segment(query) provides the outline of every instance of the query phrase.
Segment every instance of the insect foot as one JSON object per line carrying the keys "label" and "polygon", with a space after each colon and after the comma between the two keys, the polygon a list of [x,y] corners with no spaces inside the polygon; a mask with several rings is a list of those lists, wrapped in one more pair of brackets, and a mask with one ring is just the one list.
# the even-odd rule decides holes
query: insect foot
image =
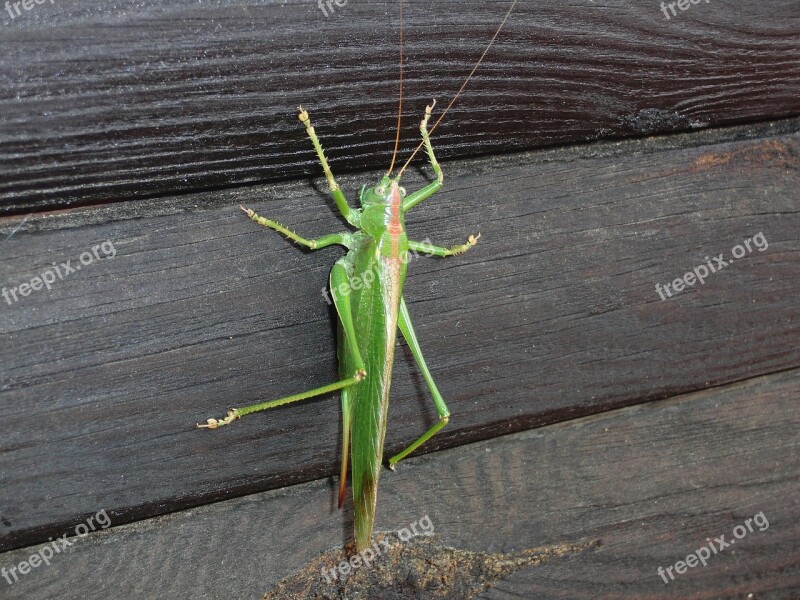
{"label": "insect foot", "polygon": [[239,208],[250,218],[252,218],[255,213],[252,209],[245,208],[244,206],[240,205]]}
{"label": "insect foot", "polygon": [[480,232],[476,236],[470,235],[468,238],[467,243],[460,245],[454,246],[450,249],[454,256],[456,255],[464,253],[476,245],[481,236]]}
{"label": "insect foot", "polygon": [[298,109],[299,113],[298,117],[301,122],[306,123],[310,120],[308,112],[301,106],[299,106]]}
{"label": "insect foot", "polygon": [[431,104],[426,106],[424,117],[420,123],[420,130],[424,137],[428,135],[427,127],[430,116],[431,118],[432,111],[436,104],[436,100],[434,98]]}
{"label": "insect foot", "polygon": [[223,425],[229,424],[240,417],[239,412],[235,409],[230,409],[225,418],[221,419],[209,418],[205,424],[196,424],[197,428],[204,428],[215,429]]}

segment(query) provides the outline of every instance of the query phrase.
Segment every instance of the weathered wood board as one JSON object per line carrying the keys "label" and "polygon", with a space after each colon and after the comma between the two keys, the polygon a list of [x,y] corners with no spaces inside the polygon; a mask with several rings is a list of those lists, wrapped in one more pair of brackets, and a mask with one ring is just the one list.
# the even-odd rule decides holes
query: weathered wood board
{"label": "weathered wood board", "polygon": [[[309,108],[337,172],[387,167],[393,142],[398,82],[398,11],[396,1],[354,0],[325,17],[315,0],[173,0],[159,3],[62,0],[38,4],[16,16],[2,9],[0,72],[0,214],[181,193],[285,179],[320,171],[295,114],[299,103]],[[713,0],[670,17],[656,3],[619,0],[521,1],[454,113],[434,135],[441,158],[463,156],[772,119],[800,113],[800,5],[794,0]],[[417,142],[419,117],[432,97],[444,104],[458,88],[509,6],[509,1],[465,2],[406,0],[406,110],[403,155]]]}
{"label": "weathered wood board", "polygon": [[[631,407],[411,459],[382,478],[377,528],[394,532],[428,517],[439,544],[485,553],[516,552],[535,547],[593,544],[591,548],[518,571],[478,596],[484,600],[569,598],[573,600],[695,598],[781,600],[795,599],[800,588],[800,409],[800,371],[796,370],[641,406]],[[75,540],[68,555],[58,555],[10,585],[0,579],[4,599],[92,598],[258,599],[281,580],[300,570],[323,551],[339,547],[350,535],[352,514],[335,509],[336,482],[322,480],[240,498],[108,530]],[[666,583],[658,574],[721,536],[735,543],[687,571]],[[41,549],[36,547],[0,554],[0,566],[13,567]],[[395,598],[386,588],[365,598]],[[752,530],[740,536],[749,518]],[[426,598],[452,598],[431,592]]]}
{"label": "weathered wood board", "polygon": [[[713,132],[445,163],[445,189],[408,216],[411,235],[449,245],[480,229],[482,242],[467,255],[446,260],[422,259],[412,262],[406,292],[427,360],[453,413],[451,423],[426,449],[443,448],[566,419],[800,366],[800,243],[798,121]],[[103,242],[112,242],[116,255],[94,261],[46,288],[2,306],[0,364],[0,543],[4,549],[41,541],[103,508],[119,523],[212,501],[331,475],[338,465],[339,409],[334,396],[251,417],[216,432],[194,430],[193,424],[237,406],[322,385],[336,376],[331,312],[320,293],[338,250],[307,253],[245,219],[236,207],[241,201],[312,236],[343,228],[322,193],[309,183],[295,182],[170,199],[126,203],[2,222],[1,286],[16,287]],[[406,351],[398,352],[386,447],[397,450],[435,421],[435,411]],[[674,298],[660,300],[654,285],[667,283],[761,232],[768,243]],[[349,192],[377,175],[342,178]]]}

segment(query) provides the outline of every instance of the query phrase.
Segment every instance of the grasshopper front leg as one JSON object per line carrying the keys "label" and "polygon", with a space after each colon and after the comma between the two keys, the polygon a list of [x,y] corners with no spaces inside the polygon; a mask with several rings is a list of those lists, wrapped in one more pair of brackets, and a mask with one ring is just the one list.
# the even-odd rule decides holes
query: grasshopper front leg
{"label": "grasshopper front leg", "polygon": [[420,130],[431,165],[437,178],[435,181],[425,186],[416,192],[409,195],[404,201],[402,207],[403,212],[406,212],[435,193],[442,187],[444,177],[440,166],[436,158],[431,144],[427,127],[429,119],[436,102],[434,99],[431,105],[426,106],[425,114],[423,119],[420,124]]}
{"label": "grasshopper front leg", "polygon": [[352,225],[358,227],[360,218],[360,212],[351,208],[333,175],[326,158],[321,144],[310,121],[310,118],[307,111],[298,106],[299,114],[299,120],[304,124],[307,133],[317,153],[320,162],[323,168],[331,193],[342,216]]}

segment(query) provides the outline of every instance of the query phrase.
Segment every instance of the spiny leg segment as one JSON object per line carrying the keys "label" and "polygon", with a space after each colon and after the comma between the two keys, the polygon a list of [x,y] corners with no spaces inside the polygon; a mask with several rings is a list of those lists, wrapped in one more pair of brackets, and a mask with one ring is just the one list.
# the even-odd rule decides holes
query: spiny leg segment
{"label": "spiny leg segment", "polygon": [[321,144],[310,121],[310,118],[307,111],[298,106],[299,114],[299,120],[304,124],[307,133],[317,153],[320,162],[322,166],[332,195],[341,214],[351,225],[358,226],[358,219],[359,213],[351,208],[344,195],[340,187],[336,181],[329,166]]}
{"label": "spiny leg segment", "polygon": [[278,222],[261,216],[250,209],[240,206],[240,209],[252,220],[260,225],[270,228],[281,233],[290,239],[301,245],[305,246],[313,250],[319,249],[336,244],[347,246],[352,235],[346,232],[344,233],[331,234],[315,239],[307,239],[300,236]]}
{"label": "spiny leg segment", "polygon": [[[419,190],[411,194],[404,200],[402,208],[403,212],[406,212],[435,193],[442,187],[444,178],[443,173],[434,153],[430,140],[428,129],[428,122],[436,102],[434,99],[431,105],[426,106],[425,114],[420,124],[420,130],[429,159],[437,179]],[[401,169],[400,174],[403,174]]]}
{"label": "spiny leg segment", "polygon": [[448,248],[416,241],[409,240],[409,249],[415,251],[437,256],[444,257],[458,255],[466,252],[476,245],[482,234],[478,233],[477,235],[470,235],[466,243],[452,246]]}

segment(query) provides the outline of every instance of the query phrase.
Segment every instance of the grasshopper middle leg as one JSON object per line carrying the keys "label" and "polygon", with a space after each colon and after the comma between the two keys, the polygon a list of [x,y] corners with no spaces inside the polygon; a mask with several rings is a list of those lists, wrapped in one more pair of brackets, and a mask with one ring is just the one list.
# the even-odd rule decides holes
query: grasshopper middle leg
{"label": "grasshopper middle leg", "polygon": [[313,250],[324,248],[331,245],[337,244],[349,247],[349,243],[352,236],[347,232],[331,234],[315,239],[307,239],[297,234],[278,222],[261,216],[250,209],[240,206],[240,209],[252,220],[260,225],[270,228],[281,233],[298,244],[305,246]]}
{"label": "grasshopper middle leg", "polygon": [[464,253],[476,245],[480,237],[480,232],[476,235],[470,235],[466,243],[452,246],[448,248],[420,242],[409,240],[409,249],[415,251],[442,257],[452,256]]}

